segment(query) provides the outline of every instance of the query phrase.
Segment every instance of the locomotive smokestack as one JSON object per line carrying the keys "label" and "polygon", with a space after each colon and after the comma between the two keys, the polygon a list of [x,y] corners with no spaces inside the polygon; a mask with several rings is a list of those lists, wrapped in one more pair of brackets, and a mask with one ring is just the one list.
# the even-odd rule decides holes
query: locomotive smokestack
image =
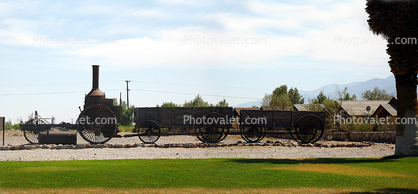
{"label": "locomotive smokestack", "polygon": [[93,69],[93,78],[92,82],[93,80],[92,90],[97,89],[99,89],[99,65],[92,65]]}
{"label": "locomotive smokestack", "polygon": [[105,96],[99,88],[99,65],[92,65],[93,72],[92,77],[92,89],[85,97],[84,109],[93,104],[96,104],[103,103],[103,100],[105,100]]}

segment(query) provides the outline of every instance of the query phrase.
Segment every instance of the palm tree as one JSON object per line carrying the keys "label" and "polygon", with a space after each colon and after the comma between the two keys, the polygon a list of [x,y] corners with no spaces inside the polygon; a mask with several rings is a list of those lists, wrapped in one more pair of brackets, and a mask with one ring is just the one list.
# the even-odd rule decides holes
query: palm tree
{"label": "palm tree", "polygon": [[[398,101],[397,108],[397,118],[411,118],[417,120],[418,116],[417,92],[418,54],[418,43],[413,41],[418,41],[418,2],[411,0],[367,0],[366,6],[366,11],[369,15],[368,23],[371,31],[377,35],[381,35],[388,40],[387,48],[387,52],[390,56],[389,64],[395,77]],[[418,127],[416,123],[411,123],[407,124],[397,124],[397,133],[395,155],[402,156],[418,156]]]}

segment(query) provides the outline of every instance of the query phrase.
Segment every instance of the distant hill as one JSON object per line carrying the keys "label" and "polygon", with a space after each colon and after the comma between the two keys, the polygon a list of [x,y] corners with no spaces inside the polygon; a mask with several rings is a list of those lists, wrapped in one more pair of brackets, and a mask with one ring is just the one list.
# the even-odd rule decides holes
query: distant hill
{"label": "distant hill", "polygon": [[[352,95],[352,94],[356,94],[358,100],[362,100],[361,93],[367,90],[372,89],[377,86],[380,89],[385,89],[388,94],[396,96],[396,91],[395,80],[393,75],[392,75],[384,79],[375,78],[367,81],[361,82],[354,82],[346,84],[335,84],[337,83],[327,85],[319,88],[312,91],[298,91],[305,99],[305,103],[307,103],[309,99],[317,98],[315,97],[322,91],[327,96],[334,99],[337,95],[336,92],[337,88],[342,90],[346,87],[348,88],[348,92]],[[260,100],[239,104],[233,107],[250,107],[255,106],[260,107],[262,100]]]}
{"label": "distant hill", "polygon": [[346,84],[330,84],[317,89],[312,91],[299,91],[302,96],[306,99],[311,99],[316,97],[319,93],[321,90],[327,96],[331,98],[336,98],[337,96],[336,92],[337,88],[341,90],[343,90],[346,86],[348,89],[348,93],[352,94],[356,94],[358,100],[361,100],[361,93],[365,91],[365,90],[374,89],[372,88],[377,87],[380,89],[385,89],[388,94],[396,96],[396,91],[395,80],[393,74],[385,79],[383,79],[375,78],[367,81],[361,82],[354,82]]}
{"label": "distant hill", "polygon": [[239,104],[233,107],[250,107],[255,106],[260,107],[262,102],[261,98],[260,100],[250,102]]}

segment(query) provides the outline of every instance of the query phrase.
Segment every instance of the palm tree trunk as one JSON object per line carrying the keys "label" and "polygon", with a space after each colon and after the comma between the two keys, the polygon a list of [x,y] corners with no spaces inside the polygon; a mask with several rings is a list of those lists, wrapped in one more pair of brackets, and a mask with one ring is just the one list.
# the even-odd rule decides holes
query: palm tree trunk
{"label": "palm tree trunk", "polygon": [[398,101],[397,108],[397,115],[398,121],[404,122],[402,124],[398,122],[397,126],[395,155],[400,156],[418,156],[418,125],[416,122],[418,119],[417,89],[416,84],[417,80],[417,73],[406,73],[402,75],[395,75]]}

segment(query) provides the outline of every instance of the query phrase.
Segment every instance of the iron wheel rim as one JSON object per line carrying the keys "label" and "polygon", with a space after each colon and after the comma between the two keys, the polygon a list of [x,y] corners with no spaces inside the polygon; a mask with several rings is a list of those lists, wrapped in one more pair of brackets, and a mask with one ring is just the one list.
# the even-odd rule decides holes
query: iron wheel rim
{"label": "iron wheel rim", "polygon": [[161,134],[161,130],[159,126],[156,122],[152,121],[146,121],[142,123],[137,127],[136,127],[138,132],[138,136],[141,141],[146,144],[150,144],[154,143],[159,139]]}
{"label": "iron wheel rim", "polygon": [[[26,140],[30,143],[35,144],[42,144],[47,138],[49,134],[49,129],[45,129],[41,130],[23,130],[24,136]],[[32,119],[25,123],[25,125],[35,125],[35,121],[36,120]],[[41,133],[44,132],[46,133],[45,137],[42,137],[41,139],[40,133]],[[36,123],[37,124],[45,124],[47,123],[43,123],[41,120]]]}
{"label": "iron wheel rim", "polygon": [[323,124],[319,117],[315,115],[312,115],[308,114],[310,115],[305,115],[298,119],[294,131],[295,136],[297,141],[301,143],[313,143],[317,141],[322,137],[323,131]]}
{"label": "iron wheel rim", "polygon": [[[103,105],[92,105],[87,108],[81,112],[77,121],[77,126],[81,137],[88,142],[92,144],[102,144],[110,140],[116,132],[117,126],[117,122],[116,117],[112,110],[107,107]],[[103,119],[105,119],[107,123],[102,123]],[[100,122],[97,122],[99,118]]]}

